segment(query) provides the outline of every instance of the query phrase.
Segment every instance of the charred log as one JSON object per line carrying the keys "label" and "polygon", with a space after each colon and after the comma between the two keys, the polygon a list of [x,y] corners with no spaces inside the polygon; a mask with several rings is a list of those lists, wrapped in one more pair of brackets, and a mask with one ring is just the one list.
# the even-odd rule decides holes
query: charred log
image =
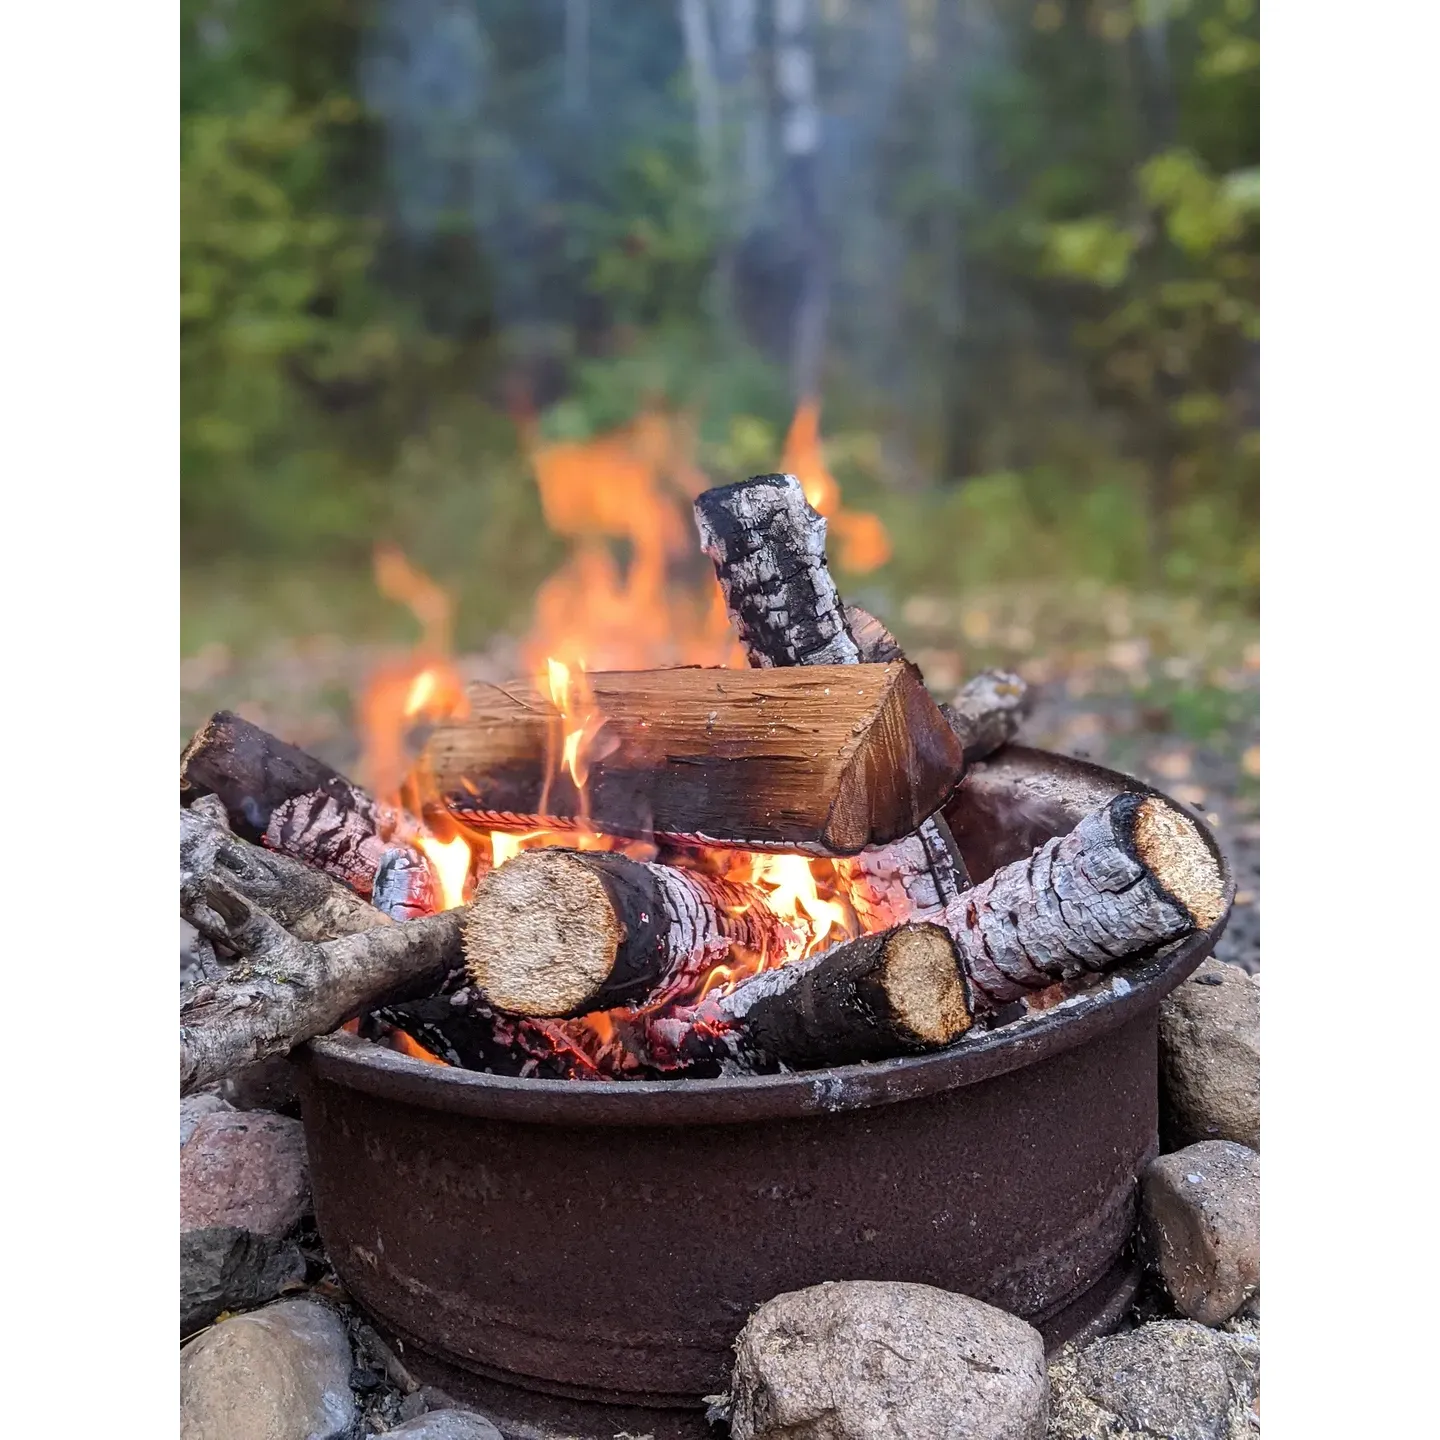
{"label": "charred log", "polygon": [[1223,908],[1223,880],[1219,862],[1192,819],[1159,797],[1125,793],[1083,819],[1069,834],[1048,840],[1028,858],[1003,867],[963,897],[960,920],[951,930],[980,1005],[995,1007],[1088,972],[1098,972],[1216,922]]}
{"label": "charred log", "polygon": [[652,1052],[668,1050],[685,1063],[727,1055],[747,1069],[820,1068],[942,1048],[962,1037],[973,1021],[972,1009],[951,936],[937,925],[911,924],[843,943],[813,957],[753,976],[723,996],[712,997],[650,1024]]}
{"label": "charred log", "polygon": [[758,676],[749,671],[691,668],[588,675],[585,682],[599,723],[586,755],[588,770],[583,796],[559,758],[564,729],[561,714],[533,685],[473,685],[465,717],[437,727],[420,762],[426,785],[456,821],[480,829],[531,830],[575,823],[616,835],[691,837],[750,848],[782,847],[824,854],[847,854],[909,834],[942,804],[959,778],[964,758],[949,726],[909,665],[895,663],[872,666],[830,666]]}
{"label": "charred log", "polygon": [[487,1002],[512,1013],[535,1016],[561,1016],[627,1004],[686,998],[706,971],[736,944],[756,953],[773,953],[795,937],[768,909],[761,891],[701,874],[606,853],[543,849],[521,854],[484,877],[464,915],[464,951],[469,974]]}
{"label": "charred log", "polygon": [[373,906],[394,920],[408,920],[434,913],[442,908],[437,879],[423,853],[412,846],[401,845],[391,847],[384,851],[375,873],[371,897]]}
{"label": "charred log", "polygon": [[460,911],[451,911],[402,924],[383,923],[370,930],[319,943],[300,941],[233,886],[211,874],[181,886],[181,915],[210,939],[225,943],[242,958],[230,967],[222,983],[197,988],[181,1009],[181,1094],[188,1093],[267,1057],[286,1053],[304,1040],[327,1032],[371,1006],[420,994],[435,988],[460,959]]}

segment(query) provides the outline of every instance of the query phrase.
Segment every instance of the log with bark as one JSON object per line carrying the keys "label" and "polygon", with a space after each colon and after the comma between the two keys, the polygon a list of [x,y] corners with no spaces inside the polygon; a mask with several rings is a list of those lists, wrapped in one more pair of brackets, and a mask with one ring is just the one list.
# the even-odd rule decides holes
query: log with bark
{"label": "log with bark", "polygon": [[344,885],[297,859],[252,845],[217,823],[214,810],[201,800],[189,809],[180,810],[180,880],[182,895],[203,880],[220,879],[254,903],[300,941],[321,941],[361,932],[389,922],[387,917]]}
{"label": "log with bark", "polygon": [[191,989],[181,1009],[181,1089],[185,1094],[329,1030],[385,999],[431,991],[461,960],[459,910],[398,925],[333,880],[295,860],[255,847],[192,810],[181,812],[181,914],[208,939],[240,957]]}
{"label": "log with bark", "polygon": [[223,803],[231,826],[238,835],[302,859],[343,881],[362,897],[368,897],[379,862],[391,844],[412,843],[425,828],[406,813],[381,803],[331,767],[233,713],[220,710],[197,731],[181,757],[181,803],[188,806],[201,796],[214,795]]}
{"label": "log with bark", "polygon": [[780,847],[818,854],[848,854],[910,834],[949,797],[964,765],[961,744],[914,672],[904,662],[777,672],[762,679],[752,671],[686,668],[587,675],[591,720],[584,794],[559,760],[565,721],[556,707],[531,684],[472,686],[466,716],[436,727],[419,762],[420,785],[460,823],[485,831],[561,828],[581,820],[594,830],[624,836],[679,836],[749,848]]}
{"label": "log with bark", "polygon": [[656,1019],[649,1027],[651,1056],[671,1053],[687,1065],[706,1059],[728,1059],[749,1070],[820,1068],[933,1050],[954,1043],[970,1028],[974,1014],[952,938],[943,928],[921,922],[849,940],[805,960],[753,975],[730,991]]}
{"label": "log with bark", "polygon": [[[763,475],[701,493],[694,506],[702,547],[713,562],[728,610],[751,665],[764,668],[800,665],[862,663],[862,651],[848,627],[846,613],[828,569],[825,546],[826,522],[808,503],[798,479],[792,475]],[[958,921],[958,899],[969,884],[963,861],[943,818],[932,815],[907,837],[860,854],[847,863],[853,904],[867,931],[913,920],[938,923],[953,931]],[[885,643],[871,636],[871,646]]]}
{"label": "log with bark", "polygon": [[534,1016],[562,1016],[646,1001],[653,1004],[687,998],[712,966],[725,958],[733,944],[758,954],[775,954],[796,940],[794,932],[770,911],[762,891],[699,873],[604,852],[539,849],[524,852],[483,877],[464,913],[464,951],[468,972],[486,1001],[508,1012]]}
{"label": "log with bark", "polygon": [[1159,796],[1126,793],[1087,816],[1068,834],[1050,839],[1027,858],[1005,866],[963,896],[961,922],[952,932],[979,1006],[991,1008],[1089,972],[1099,972],[1216,922],[1224,906],[1224,883],[1219,861],[1193,820]]}

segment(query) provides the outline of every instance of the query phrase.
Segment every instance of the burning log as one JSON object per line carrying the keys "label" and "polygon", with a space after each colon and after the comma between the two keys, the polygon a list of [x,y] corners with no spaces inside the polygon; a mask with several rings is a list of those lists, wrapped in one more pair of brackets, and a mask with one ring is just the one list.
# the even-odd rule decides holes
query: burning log
{"label": "burning log", "polygon": [[543,849],[522,853],[484,877],[465,913],[463,936],[467,971],[488,1002],[516,1015],[561,1016],[648,1000],[685,998],[711,966],[724,958],[733,942],[755,953],[775,953],[797,936],[771,913],[760,890],[693,872],[607,853]]}
{"label": "burning log", "polygon": [[201,800],[189,809],[180,811],[180,880],[182,895],[211,879],[219,879],[246,897],[300,941],[324,941],[389,924],[388,917],[335,880],[297,860],[250,844],[216,822],[215,807]]}
{"label": "burning log", "polygon": [[186,805],[205,795],[216,795],[223,804],[230,824],[237,834],[316,865],[368,898],[376,869],[390,843],[411,840],[424,831],[417,821],[378,801],[331,767],[231,712],[221,710],[202,726],[186,748],[181,760],[181,801]]}
{"label": "burning log", "polygon": [[620,835],[671,835],[756,848],[778,846],[826,854],[848,854],[910,834],[951,792],[964,766],[961,746],[910,666],[894,663],[778,672],[761,680],[750,671],[692,668],[587,675],[593,729],[583,796],[572,772],[557,765],[564,717],[533,685],[473,685],[466,716],[435,729],[420,764],[425,781],[457,821],[482,829],[534,830],[582,820],[595,830]]}
{"label": "burning log", "polygon": [[1219,863],[1193,820],[1161,797],[1125,793],[1086,817],[1069,834],[1048,840],[1027,859],[1005,866],[961,898],[961,924],[952,931],[979,1006],[994,1007],[1086,972],[1097,972],[1216,922],[1223,908],[1223,881]]}
{"label": "burning log", "polygon": [[459,910],[394,925],[382,916],[376,928],[317,943],[301,941],[229,883],[212,874],[193,878],[181,888],[181,914],[209,939],[225,944],[241,956],[219,984],[197,987],[181,1009],[181,1095],[271,1056],[284,1054],[302,1041],[328,1032],[370,1006],[435,988],[461,958]]}
{"label": "burning log", "polygon": [[[862,652],[850,630],[825,557],[826,521],[809,506],[799,482],[793,475],[763,475],[701,493],[694,505],[703,550],[711,557],[730,613],[751,664],[758,667],[862,663]],[[941,816],[931,816],[905,838],[859,855],[849,863],[853,904],[867,929],[913,920],[933,921],[954,930],[959,896],[970,884],[959,852]],[[882,643],[863,622],[874,618],[857,611],[870,644]]]}
{"label": "burning log", "polygon": [[424,855],[417,848],[402,845],[390,847],[384,851],[375,873],[371,897],[374,908],[395,920],[408,920],[435,913],[442,908],[436,878]]}
{"label": "burning log", "polygon": [[944,929],[930,924],[907,924],[883,933],[860,936],[807,959],[753,975],[729,992],[650,1023],[652,1052],[667,1048],[686,1063],[726,1056],[747,1069],[828,1067],[941,1048],[962,1037],[973,1021],[972,1007],[952,939]]}

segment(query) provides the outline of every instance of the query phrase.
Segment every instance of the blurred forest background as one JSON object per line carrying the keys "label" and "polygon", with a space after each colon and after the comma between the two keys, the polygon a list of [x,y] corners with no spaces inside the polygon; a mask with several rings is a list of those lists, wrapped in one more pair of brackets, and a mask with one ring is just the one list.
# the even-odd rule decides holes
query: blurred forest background
{"label": "blurred forest background", "polygon": [[886,618],[941,687],[984,663],[1022,664],[1058,707],[1036,737],[1129,764],[1201,794],[1195,747],[1222,759],[1240,794],[1257,774],[1259,25],[1255,0],[182,0],[182,727],[237,702],[304,742],[339,741],[376,648],[414,640],[415,619],[375,587],[373,546],[392,543],[449,594],[448,638],[461,653],[485,651],[525,632],[538,587],[567,553],[545,523],[531,459],[538,444],[600,438],[650,407],[681,413],[693,433],[692,472],[719,481],[777,467],[796,402],[818,396],[826,459],[849,508],[881,517],[889,559],[850,575],[836,556],[842,590]]}

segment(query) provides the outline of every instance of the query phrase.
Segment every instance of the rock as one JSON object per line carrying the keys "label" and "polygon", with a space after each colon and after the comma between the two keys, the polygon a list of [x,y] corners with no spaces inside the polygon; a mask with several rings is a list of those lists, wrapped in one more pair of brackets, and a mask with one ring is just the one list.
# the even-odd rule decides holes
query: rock
{"label": "rock", "polygon": [[180,1099],[180,1144],[182,1148],[187,1144],[200,1120],[203,1116],[232,1108],[220,1095],[210,1092],[199,1092]]}
{"label": "rock", "polygon": [[292,1230],[307,1210],[309,1202],[308,1166],[302,1126],[298,1121],[264,1112],[242,1112],[226,1110],[201,1115],[181,1151],[181,1230],[220,1226],[234,1227],[269,1236],[281,1236]]}
{"label": "rock", "polygon": [[309,1180],[302,1128],[297,1121],[261,1112],[242,1113],[211,1096],[194,1098],[216,1101],[188,1118],[182,1104],[182,1138],[189,1129],[180,1151],[181,1185],[180,1308],[181,1336],[191,1334],[226,1310],[244,1310],[266,1302],[305,1277],[305,1262],[290,1236],[309,1207]]}
{"label": "rock", "polygon": [[938,1440],[959,1435],[971,1440],[1042,1440],[1046,1428],[1047,1392],[1042,1336],[1028,1324],[987,1304],[921,1284],[851,1281],[827,1283],[776,1297],[759,1308],[737,1339],[731,1421],[733,1440]]}
{"label": "rock", "polygon": [[1260,1150],[1260,1049],[1258,980],[1233,966],[1209,958],[1160,1005],[1160,1030],[1163,1132],[1168,1150],[1211,1138],[1232,1141]]}
{"label": "rock", "polygon": [[186,1346],[181,1353],[181,1440],[338,1440],[352,1432],[357,1410],[349,1384],[351,1352],[344,1324],[333,1312],[310,1300],[290,1300],[255,1313],[226,1320]]}
{"label": "rock", "polygon": [[1260,1432],[1251,1414],[1259,1393],[1259,1342],[1251,1337],[1222,1334],[1190,1321],[1155,1321],[1126,1333],[1098,1340],[1079,1350],[1067,1346],[1050,1366],[1051,1416],[1047,1440],[1201,1440],[1248,1440]]}
{"label": "rock", "polygon": [[412,1440],[503,1440],[502,1434],[493,1423],[478,1413],[454,1409],[432,1411],[404,1423],[387,1433],[393,1436],[402,1436]]}
{"label": "rock", "polygon": [[182,1232],[180,1239],[180,1332],[182,1339],[214,1321],[221,1312],[251,1309],[268,1301],[305,1278],[305,1260],[295,1243],[289,1239],[265,1236],[234,1227],[209,1227]]}
{"label": "rock", "polygon": [[1155,1159],[1142,1176],[1142,1233],[1146,1250],[1177,1310],[1186,1317],[1212,1326],[1233,1317],[1260,1286],[1260,1161],[1257,1152],[1230,1141],[1206,1141]]}

